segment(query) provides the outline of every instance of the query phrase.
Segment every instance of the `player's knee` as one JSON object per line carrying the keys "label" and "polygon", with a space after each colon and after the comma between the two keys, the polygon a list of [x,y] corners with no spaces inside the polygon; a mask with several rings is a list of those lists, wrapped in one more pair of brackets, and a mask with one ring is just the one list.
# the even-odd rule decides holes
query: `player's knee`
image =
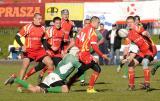
{"label": "player's knee", "polygon": [[48,66],[48,65],[52,65],[53,63],[52,59],[48,56],[47,56],[43,58],[42,62]]}
{"label": "player's knee", "polygon": [[147,69],[148,68],[149,60],[146,58],[144,58],[142,62],[143,69]]}
{"label": "player's knee", "polygon": [[53,65],[53,61],[49,58],[47,62],[45,63],[49,66]]}
{"label": "player's knee", "polygon": [[62,92],[64,93],[68,93],[69,91],[68,87],[66,86],[68,85],[63,85],[62,88]]}
{"label": "player's knee", "polygon": [[134,67],[135,65],[135,61],[133,60],[129,62],[131,63],[128,64],[129,67]]}

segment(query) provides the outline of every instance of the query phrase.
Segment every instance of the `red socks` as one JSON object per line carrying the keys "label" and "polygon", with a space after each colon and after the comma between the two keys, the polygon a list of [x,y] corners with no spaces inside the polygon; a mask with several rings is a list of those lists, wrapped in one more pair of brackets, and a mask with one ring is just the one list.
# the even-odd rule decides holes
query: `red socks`
{"label": "red socks", "polygon": [[135,74],[134,69],[129,69],[128,72],[129,82],[129,86],[134,86],[134,82]]}
{"label": "red socks", "polygon": [[93,88],[95,83],[99,76],[99,73],[97,72],[93,72],[93,74],[91,76],[89,83],[89,89],[92,89]]}
{"label": "red socks", "polygon": [[27,77],[29,77],[35,73],[36,71],[34,67],[33,67],[29,70],[28,74],[27,72],[23,79],[25,80],[29,78]]}
{"label": "red socks", "polygon": [[150,81],[150,69],[149,68],[147,69],[142,70],[144,71],[144,83],[149,83]]}

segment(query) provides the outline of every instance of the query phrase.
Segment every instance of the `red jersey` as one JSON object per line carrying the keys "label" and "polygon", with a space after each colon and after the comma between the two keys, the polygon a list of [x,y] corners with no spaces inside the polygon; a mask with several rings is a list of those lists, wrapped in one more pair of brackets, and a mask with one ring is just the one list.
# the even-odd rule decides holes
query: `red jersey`
{"label": "red jersey", "polygon": [[18,34],[21,38],[23,35],[25,38],[25,44],[27,51],[28,49],[31,50],[38,50],[42,48],[42,44],[41,39],[43,38],[45,31],[45,27],[40,25],[38,26],[37,26],[33,24],[28,24],[26,25],[20,30]]}
{"label": "red jersey", "polygon": [[64,36],[62,29],[58,29],[54,27],[56,26],[54,26],[50,28],[46,31],[46,36],[45,36],[49,44],[55,49],[57,49],[57,50],[53,52],[53,56],[56,56],[61,57],[61,45],[63,38],[63,34]]}
{"label": "red jersey", "polygon": [[138,47],[140,51],[141,52],[145,54],[149,49],[151,51],[153,56],[157,53],[155,45],[152,41],[151,39],[141,35],[142,34],[137,33],[137,31],[133,30],[129,30],[128,39],[129,37],[130,41],[134,42]]}
{"label": "red jersey", "polygon": [[91,44],[97,44],[97,34],[95,32],[94,28],[90,25],[82,29],[81,33],[78,34],[76,38],[76,45],[80,50],[79,56],[80,60],[86,64],[90,63],[93,59],[93,58],[90,53]]}
{"label": "red jersey", "polygon": [[140,51],[145,51],[149,49],[149,45],[146,40],[141,36],[143,35],[141,35],[134,30],[129,30],[129,32],[128,36],[129,40],[135,43],[138,47]]}
{"label": "red jersey", "polygon": [[61,26],[64,33],[64,42],[68,42],[70,37],[68,36],[70,36],[69,33],[70,35],[73,27],[73,22],[69,20],[65,21],[67,20],[62,19],[61,22]]}

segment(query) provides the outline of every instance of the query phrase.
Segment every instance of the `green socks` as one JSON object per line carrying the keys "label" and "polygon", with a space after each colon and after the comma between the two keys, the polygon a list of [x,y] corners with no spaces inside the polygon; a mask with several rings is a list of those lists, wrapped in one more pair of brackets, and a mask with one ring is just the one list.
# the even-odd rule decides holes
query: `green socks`
{"label": "green socks", "polygon": [[24,88],[28,89],[29,85],[28,83],[23,80],[22,80],[18,78],[17,77],[14,81],[14,82],[19,84],[23,86]]}
{"label": "green socks", "polygon": [[124,71],[124,75],[128,76],[128,68],[129,67],[125,66]]}
{"label": "green socks", "polygon": [[154,69],[156,69],[157,70],[160,66],[160,61],[159,61],[153,65]]}
{"label": "green socks", "polygon": [[50,93],[61,93],[62,91],[62,87],[61,86],[57,86],[55,87],[47,88],[47,91]]}
{"label": "green socks", "polygon": [[86,72],[84,72],[84,74],[80,76],[80,80],[85,80]]}

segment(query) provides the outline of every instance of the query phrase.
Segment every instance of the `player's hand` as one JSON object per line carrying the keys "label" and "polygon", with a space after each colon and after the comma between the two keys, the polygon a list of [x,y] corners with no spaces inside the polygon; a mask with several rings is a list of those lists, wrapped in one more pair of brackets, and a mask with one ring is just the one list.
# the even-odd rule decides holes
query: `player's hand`
{"label": "player's hand", "polygon": [[67,53],[63,52],[65,51],[63,49],[61,52],[62,57],[65,57]]}
{"label": "player's hand", "polygon": [[26,52],[26,47],[24,46],[22,46],[22,51],[25,52]]}
{"label": "player's hand", "polygon": [[129,60],[128,59],[125,59],[121,60],[121,63],[125,63]]}
{"label": "player's hand", "polygon": [[63,54],[67,54],[68,52],[67,48],[66,50],[63,51]]}
{"label": "player's hand", "polygon": [[105,54],[101,56],[103,57],[103,58],[109,61],[110,61],[110,58]]}
{"label": "player's hand", "polygon": [[50,50],[46,50],[46,53],[50,56],[52,56],[52,52]]}
{"label": "player's hand", "polygon": [[148,31],[144,31],[143,30],[142,35],[149,37],[150,37],[150,35]]}

